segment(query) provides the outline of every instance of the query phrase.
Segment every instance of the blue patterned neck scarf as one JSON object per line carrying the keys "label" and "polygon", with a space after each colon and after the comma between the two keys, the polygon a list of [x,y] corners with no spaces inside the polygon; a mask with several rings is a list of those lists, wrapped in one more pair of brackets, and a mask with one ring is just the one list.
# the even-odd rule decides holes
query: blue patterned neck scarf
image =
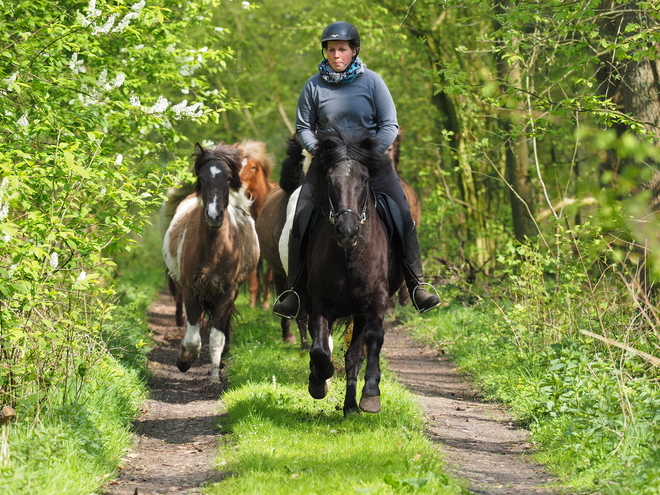
{"label": "blue patterned neck scarf", "polygon": [[327,59],[322,60],[319,64],[318,67],[321,77],[327,82],[337,84],[347,84],[351,82],[363,73],[366,68],[366,66],[357,56],[344,72],[337,72],[332,69]]}

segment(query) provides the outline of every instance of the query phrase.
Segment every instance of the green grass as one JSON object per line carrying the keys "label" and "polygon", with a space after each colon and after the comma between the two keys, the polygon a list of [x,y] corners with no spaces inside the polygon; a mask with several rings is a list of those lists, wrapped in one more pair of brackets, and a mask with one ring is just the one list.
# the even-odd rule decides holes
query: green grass
{"label": "green grass", "polygon": [[499,311],[494,311],[486,305],[479,307],[453,306],[421,317],[410,314],[406,318],[420,340],[449,350],[459,369],[468,373],[481,387],[486,398],[507,404],[515,417],[530,429],[537,452],[535,459],[543,463],[568,486],[571,493],[592,493],[643,494],[660,493],[660,454],[656,446],[660,443],[660,392],[655,375],[642,360],[630,353],[616,352],[586,338],[562,340],[551,344],[545,343],[537,335],[512,331]]}
{"label": "green grass", "polygon": [[[293,494],[404,493],[410,491],[441,494],[462,493],[458,483],[445,475],[444,464],[436,449],[423,434],[423,415],[412,394],[396,382],[391,373],[385,372],[381,381],[382,409],[380,413],[355,415],[344,418],[342,410],[345,386],[345,379],[338,372],[333,379],[329,395],[323,400],[312,399],[306,390],[309,365],[307,352],[301,352],[298,345],[285,344],[280,341],[279,323],[269,312],[248,309],[243,296],[239,297],[239,307],[243,317],[235,326],[235,336],[228,365],[228,376],[231,386],[222,398],[229,422],[223,426],[226,436],[217,456],[218,469],[229,474],[226,479],[207,488],[209,494],[235,493],[248,494]],[[335,363],[343,368],[343,355],[340,338],[335,338]]]}
{"label": "green grass", "polygon": [[8,457],[0,455],[0,493],[15,495],[86,495],[99,492],[114,476],[122,457],[133,444],[131,425],[146,397],[145,375],[146,351],[150,343],[146,321],[147,308],[163,283],[163,271],[153,250],[160,240],[154,232],[131,252],[119,257],[119,276],[114,281],[118,290],[119,304],[101,332],[103,341],[89,347],[86,355],[92,365],[84,369],[77,369],[68,380],[66,390],[60,386],[51,386],[37,421],[21,416],[17,422],[3,426],[4,443],[0,434],[0,445],[9,453]]}

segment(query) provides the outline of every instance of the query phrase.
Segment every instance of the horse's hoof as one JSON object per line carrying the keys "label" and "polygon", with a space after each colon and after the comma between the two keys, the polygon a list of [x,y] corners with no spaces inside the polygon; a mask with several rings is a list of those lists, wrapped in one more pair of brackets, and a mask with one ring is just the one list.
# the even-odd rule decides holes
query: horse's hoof
{"label": "horse's hoof", "polygon": [[286,343],[290,344],[294,344],[296,343],[296,339],[294,335],[291,333],[288,334],[283,336],[283,341]]}
{"label": "horse's hoof", "polygon": [[184,372],[188,371],[190,368],[192,363],[191,361],[185,362],[178,360],[177,360],[176,364],[179,371]]}
{"label": "horse's hoof", "polygon": [[381,410],[380,396],[366,396],[362,395],[360,402],[359,407],[361,411],[369,413],[377,413]]}
{"label": "horse's hoof", "polygon": [[221,382],[219,376],[219,374],[215,374],[214,376],[213,373],[210,377],[210,381],[209,383],[211,386],[220,384]]}
{"label": "horse's hoof", "polygon": [[359,408],[356,406],[349,408],[345,408],[343,412],[345,418],[359,416],[361,412]]}
{"label": "horse's hoof", "polygon": [[311,396],[315,399],[323,399],[328,393],[331,381],[330,379],[325,380],[320,383],[316,383],[312,380],[312,376],[310,376],[308,390]]}

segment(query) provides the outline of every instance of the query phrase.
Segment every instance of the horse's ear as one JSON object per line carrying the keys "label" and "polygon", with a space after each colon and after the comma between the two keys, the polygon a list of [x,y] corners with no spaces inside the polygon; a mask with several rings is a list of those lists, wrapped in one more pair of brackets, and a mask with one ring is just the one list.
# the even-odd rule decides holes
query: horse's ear
{"label": "horse's ear", "polygon": [[231,176],[229,180],[229,184],[231,189],[235,191],[239,191],[242,186],[240,175],[242,169],[242,165],[241,161],[242,157],[242,153],[238,152],[234,159],[229,160],[229,164],[231,172]]}
{"label": "horse's ear", "polygon": [[360,142],[359,147],[364,149],[368,151],[372,151],[377,148],[378,143],[376,139],[370,136],[364,139],[364,140]]}
{"label": "horse's ear", "polygon": [[194,148],[194,156],[198,158],[201,156],[203,156],[205,152],[204,148],[198,143],[195,143]]}

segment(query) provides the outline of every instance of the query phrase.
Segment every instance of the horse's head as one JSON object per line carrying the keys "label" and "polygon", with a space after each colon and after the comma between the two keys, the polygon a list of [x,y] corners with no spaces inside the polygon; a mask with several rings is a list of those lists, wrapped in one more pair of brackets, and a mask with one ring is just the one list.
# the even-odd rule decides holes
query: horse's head
{"label": "horse's head", "polygon": [[206,149],[197,144],[195,146],[195,172],[198,178],[195,189],[201,205],[204,209],[207,225],[211,228],[218,228],[222,226],[226,209],[229,203],[229,196],[231,191],[239,191],[241,187],[240,173],[241,165],[241,151],[234,147],[221,143],[214,149]]}
{"label": "horse's head", "polygon": [[254,187],[259,183],[265,183],[268,179],[274,166],[273,160],[266,151],[266,145],[262,142],[249,140],[245,140],[238,145],[243,154],[242,167],[240,175],[242,182],[250,188]]}
{"label": "horse's head", "polygon": [[369,185],[370,175],[387,162],[387,158],[378,151],[378,142],[374,137],[360,133],[350,135],[338,129],[325,133],[319,134],[319,149],[314,158],[317,177],[317,200],[324,203],[329,220],[334,226],[335,237],[339,246],[345,249],[354,248],[358,243],[362,226],[373,211],[374,206],[370,199],[371,190]]}

